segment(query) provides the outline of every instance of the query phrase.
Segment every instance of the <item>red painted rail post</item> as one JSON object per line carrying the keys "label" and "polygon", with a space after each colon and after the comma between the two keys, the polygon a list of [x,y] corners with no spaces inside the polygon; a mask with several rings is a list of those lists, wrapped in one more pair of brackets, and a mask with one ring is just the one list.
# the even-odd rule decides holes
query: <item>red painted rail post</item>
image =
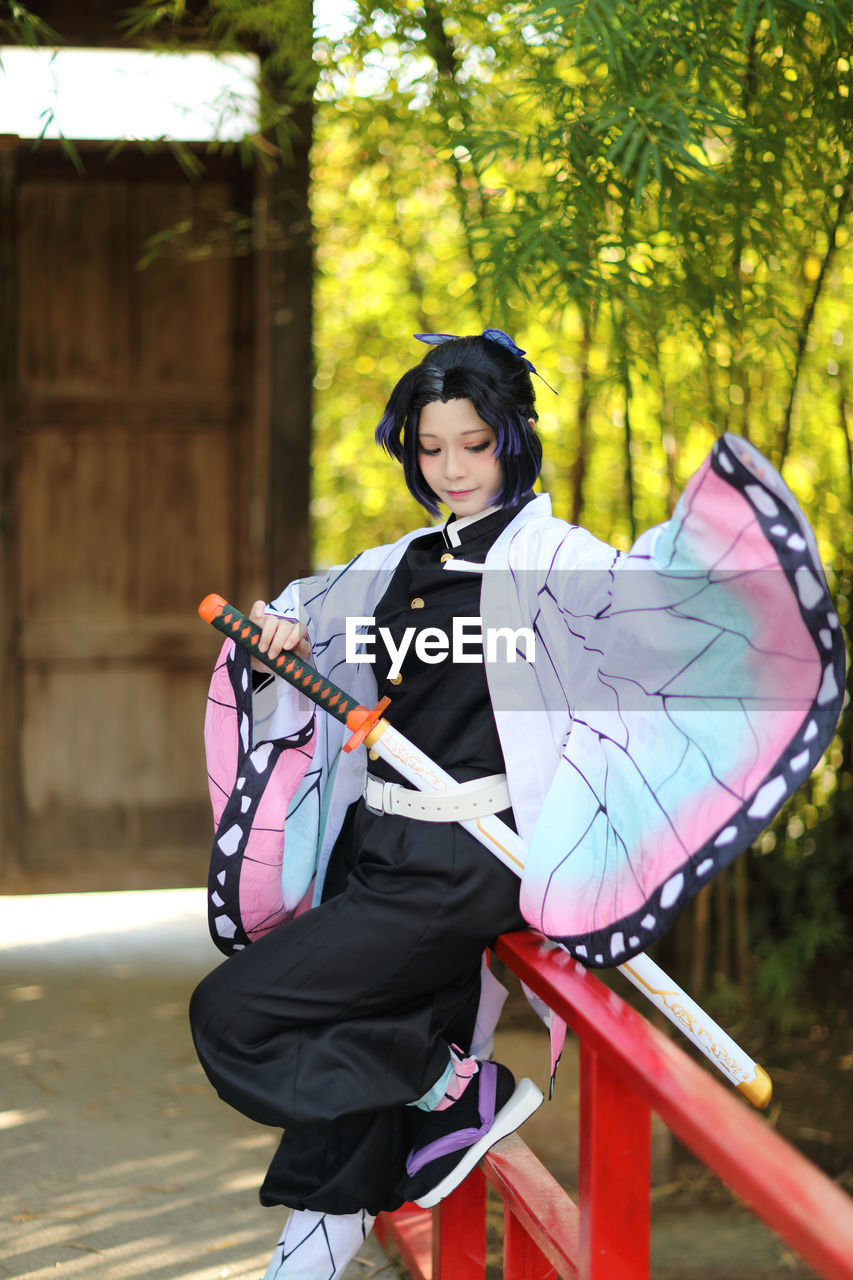
{"label": "red painted rail post", "polygon": [[649,1106],[621,1082],[615,1072],[582,1040],[580,1048],[579,1185],[581,1280],[648,1280],[650,1264],[650,1193],[651,1115]]}
{"label": "red painted rail post", "polygon": [[517,1218],[508,1208],[504,1211],[503,1275],[507,1280],[558,1280],[557,1271],[553,1268]]}
{"label": "red painted rail post", "polygon": [[486,1182],[482,1169],[478,1166],[454,1192],[440,1203],[433,1211],[433,1234],[432,1277],[436,1280],[484,1280],[486,1260]]}

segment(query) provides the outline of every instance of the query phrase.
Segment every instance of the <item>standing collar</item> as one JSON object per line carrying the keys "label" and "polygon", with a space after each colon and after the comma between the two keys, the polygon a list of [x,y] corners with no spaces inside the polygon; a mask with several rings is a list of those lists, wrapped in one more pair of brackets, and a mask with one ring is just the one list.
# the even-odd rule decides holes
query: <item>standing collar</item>
{"label": "standing collar", "polygon": [[[503,506],[493,505],[476,514],[456,520],[451,517],[442,528],[445,545],[454,548],[467,547],[471,551],[475,543],[483,548],[500,535],[506,526],[514,520],[518,513],[534,501],[534,495],[528,492],[515,503]],[[483,543],[484,537],[488,542]]]}
{"label": "standing collar", "polygon": [[491,506],[478,513],[457,520],[451,516],[442,528],[447,546],[457,547],[463,542],[462,533],[472,525],[502,510],[500,506]]}

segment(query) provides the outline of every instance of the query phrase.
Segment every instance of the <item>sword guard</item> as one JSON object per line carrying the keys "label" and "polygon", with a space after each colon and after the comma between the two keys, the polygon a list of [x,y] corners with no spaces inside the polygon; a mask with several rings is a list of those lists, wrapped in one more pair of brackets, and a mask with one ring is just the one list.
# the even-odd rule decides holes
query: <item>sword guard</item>
{"label": "sword guard", "polygon": [[391,701],[389,697],[384,697],[371,709],[359,706],[348,714],[346,722],[347,727],[354,730],[350,738],[343,745],[344,752],[350,752],[362,744],[364,740],[380,719]]}

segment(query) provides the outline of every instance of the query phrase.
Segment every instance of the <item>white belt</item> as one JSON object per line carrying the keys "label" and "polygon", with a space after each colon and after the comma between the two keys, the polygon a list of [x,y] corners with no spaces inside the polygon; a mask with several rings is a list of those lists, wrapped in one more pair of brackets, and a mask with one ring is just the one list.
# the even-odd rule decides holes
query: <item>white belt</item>
{"label": "white belt", "polygon": [[451,789],[438,792],[423,792],[405,787],[399,783],[385,782],[367,773],[363,793],[367,808],[376,813],[394,814],[429,822],[444,822],[461,821],[502,811],[510,807],[509,791],[505,774],[491,775],[461,783]]}

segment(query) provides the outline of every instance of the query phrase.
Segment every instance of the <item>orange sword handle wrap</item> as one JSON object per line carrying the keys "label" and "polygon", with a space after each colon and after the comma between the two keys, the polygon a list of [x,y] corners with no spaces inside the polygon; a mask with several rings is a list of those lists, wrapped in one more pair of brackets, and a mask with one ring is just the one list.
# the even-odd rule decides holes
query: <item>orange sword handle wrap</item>
{"label": "orange sword handle wrap", "polygon": [[380,719],[390,700],[383,697],[371,710],[361,705],[294,653],[285,650],[274,659],[257,649],[262,629],[219,595],[211,594],[202,601],[197,611],[204,620],[252,654],[256,659],[346,725],[353,732],[343,749],[348,752],[361,744]]}

